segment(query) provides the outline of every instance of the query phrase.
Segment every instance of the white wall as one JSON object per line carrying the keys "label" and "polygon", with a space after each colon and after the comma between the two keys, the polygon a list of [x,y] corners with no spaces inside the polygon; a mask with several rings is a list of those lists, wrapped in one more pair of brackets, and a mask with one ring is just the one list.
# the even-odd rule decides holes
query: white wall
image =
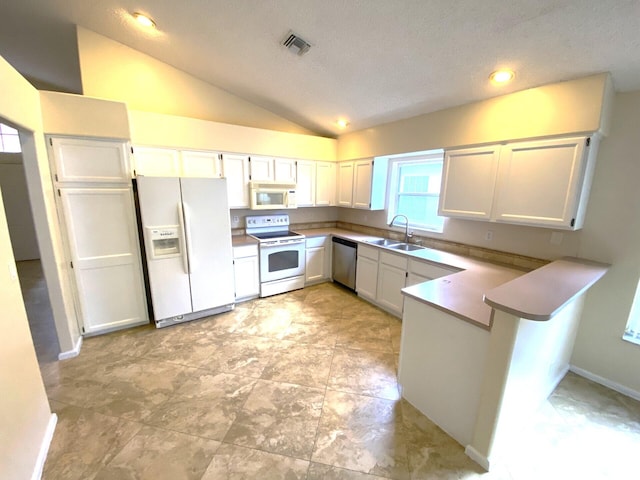
{"label": "white wall", "polygon": [[91,31],[78,27],[78,49],[83,91],[84,95],[125,102],[130,109],[196,118],[218,122],[297,133],[314,133],[294,123],[212,85],[198,79],[140,52]]}
{"label": "white wall", "polygon": [[0,153],[0,190],[2,190],[7,220],[15,261],[31,260],[40,258],[35,230],[33,217],[31,211],[22,157],[21,153]]}

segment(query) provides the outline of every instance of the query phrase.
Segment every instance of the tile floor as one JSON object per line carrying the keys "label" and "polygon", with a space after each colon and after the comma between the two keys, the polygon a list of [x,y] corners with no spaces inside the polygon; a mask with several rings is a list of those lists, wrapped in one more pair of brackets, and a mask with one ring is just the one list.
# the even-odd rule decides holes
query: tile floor
{"label": "tile floor", "polygon": [[487,479],[632,478],[634,470],[624,463],[636,457],[640,442],[640,403],[569,373],[502,465],[487,475],[467,457],[460,446],[398,395],[396,374],[401,322],[330,283],[294,292],[241,304],[232,312],[160,330],[144,327],[86,339],[80,357],[60,362],[41,358],[41,370],[53,410],[60,418],[42,477],[51,480],[82,479],[309,479]]}

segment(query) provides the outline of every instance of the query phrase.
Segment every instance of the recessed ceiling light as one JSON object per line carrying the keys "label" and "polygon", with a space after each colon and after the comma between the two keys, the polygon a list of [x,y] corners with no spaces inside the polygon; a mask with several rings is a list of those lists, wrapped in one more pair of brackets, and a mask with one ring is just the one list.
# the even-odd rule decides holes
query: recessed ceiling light
{"label": "recessed ceiling light", "polygon": [[133,16],[139,24],[147,28],[155,28],[156,24],[153,19],[152,19],[146,15],[138,12],[134,12]]}
{"label": "recessed ceiling light", "polygon": [[342,119],[338,119],[336,123],[339,128],[346,128],[350,124],[346,119],[340,118]]}
{"label": "recessed ceiling light", "polygon": [[497,84],[502,84],[506,83],[510,81],[515,77],[515,73],[511,70],[505,69],[501,69],[503,70],[498,70],[493,72],[489,77],[491,82]]}

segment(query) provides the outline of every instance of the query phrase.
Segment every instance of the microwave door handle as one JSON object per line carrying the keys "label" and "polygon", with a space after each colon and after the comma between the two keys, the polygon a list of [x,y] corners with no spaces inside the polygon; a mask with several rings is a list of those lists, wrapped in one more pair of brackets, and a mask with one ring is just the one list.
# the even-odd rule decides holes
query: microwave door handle
{"label": "microwave door handle", "polygon": [[186,227],[185,216],[183,209],[183,203],[179,201],[177,206],[180,228],[182,232],[182,239],[183,243],[182,254],[183,266],[185,273],[190,274],[190,270],[188,254],[188,236],[186,231]]}

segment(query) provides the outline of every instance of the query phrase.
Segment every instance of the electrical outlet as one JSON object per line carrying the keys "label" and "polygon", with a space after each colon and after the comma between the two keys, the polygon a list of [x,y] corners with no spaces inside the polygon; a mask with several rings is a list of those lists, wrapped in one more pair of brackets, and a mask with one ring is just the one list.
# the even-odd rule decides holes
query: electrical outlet
{"label": "electrical outlet", "polygon": [[563,239],[563,233],[561,232],[552,232],[550,238],[550,243],[554,245],[559,245],[562,243]]}
{"label": "electrical outlet", "polygon": [[234,224],[238,224],[239,222],[239,217],[236,215],[235,215],[232,217],[232,221]]}
{"label": "electrical outlet", "polygon": [[485,240],[488,241],[492,241],[493,239],[493,231],[490,230],[486,232],[485,236]]}

